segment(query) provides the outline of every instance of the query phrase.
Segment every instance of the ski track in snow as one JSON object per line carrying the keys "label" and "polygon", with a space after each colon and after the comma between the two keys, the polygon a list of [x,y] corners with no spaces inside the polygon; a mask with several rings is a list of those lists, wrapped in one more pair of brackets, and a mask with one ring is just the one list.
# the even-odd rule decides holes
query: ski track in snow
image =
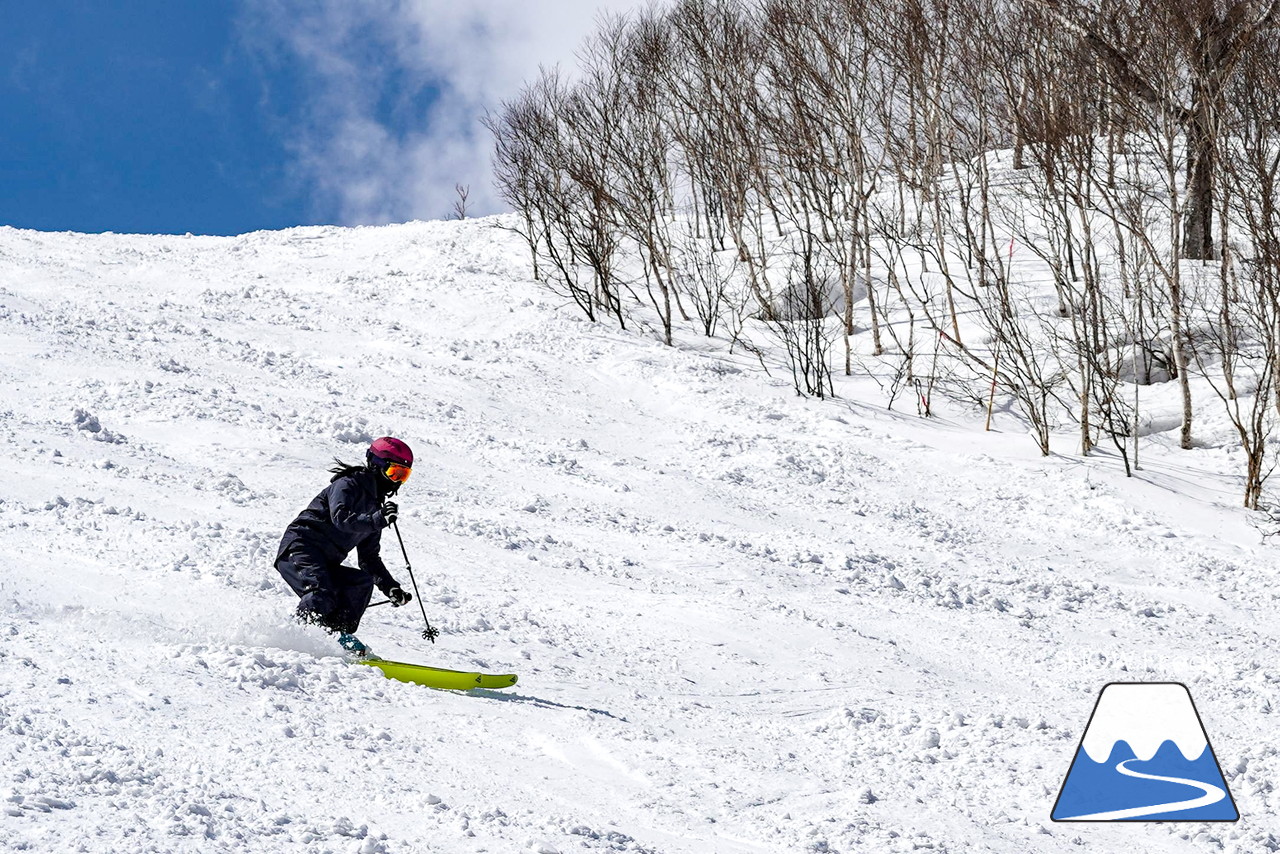
{"label": "ski track in snow", "polygon": [[[1237,826],[1109,826],[1106,844],[1153,852],[1280,851],[1277,795],[1276,560],[1238,509],[1234,458],[1220,449],[1176,452],[1157,434],[1144,449],[1144,476],[1126,481],[1113,458],[1039,457],[1011,414],[986,435],[977,417],[957,409],[929,422],[888,410],[874,381],[840,378],[837,401],[798,400],[784,374],[686,331],[680,349],[584,320],[533,281],[518,239],[487,220],[356,229],[314,228],[222,238],[47,234],[0,228],[0,473],[0,524],[8,557],[0,597],[0,850],[316,852],[1076,852],[1087,834],[1047,818],[1098,691],[1107,681],[1176,680],[1190,685],[1244,819]],[[372,609],[359,634],[387,658],[521,675],[514,689],[456,694],[403,685],[341,662],[327,637],[288,621],[295,601],[270,566],[281,530],[324,484],[331,457],[357,461],[373,436],[404,436],[423,460],[403,492],[401,527],[439,643],[421,641],[414,609]],[[387,548],[388,567],[403,575],[398,549]],[[1206,410],[1204,435],[1226,432]]]}

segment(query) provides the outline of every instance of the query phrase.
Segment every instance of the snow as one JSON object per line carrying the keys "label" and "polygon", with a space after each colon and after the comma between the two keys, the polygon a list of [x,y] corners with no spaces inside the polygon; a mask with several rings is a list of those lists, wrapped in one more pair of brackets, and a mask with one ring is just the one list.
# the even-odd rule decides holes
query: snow
{"label": "snow", "polygon": [[[355,229],[311,228],[227,238],[52,234],[0,229],[0,525],[8,561],[0,592],[0,850],[316,852],[1077,852],[1081,843],[1154,852],[1277,851],[1277,558],[1243,509],[1234,451],[1211,444],[1184,453],[1154,420],[1133,480],[1107,454],[1040,457],[1013,414],[1002,411],[988,434],[979,415],[956,409],[931,420],[891,411],[872,379],[843,379],[830,402],[795,398],[787,372],[684,330],[680,348],[583,320],[534,282],[519,239],[493,219]],[[372,436],[402,436],[422,460],[402,494],[400,527],[439,643],[425,642],[416,609],[371,609],[359,633],[383,657],[521,675],[514,689],[457,694],[397,683],[343,661],[331,638],[290,622],[295,600],[270,566],[282,529],[324,484],[333,456],[356,462]],[[1048,817],[1099,691],[1114,680],[1187,683],[1244,819],[1236,825],[1055,826]],[[1203,436],[1226,431],[1205,405]],[[407,583],[394,540],[383,556]]]}

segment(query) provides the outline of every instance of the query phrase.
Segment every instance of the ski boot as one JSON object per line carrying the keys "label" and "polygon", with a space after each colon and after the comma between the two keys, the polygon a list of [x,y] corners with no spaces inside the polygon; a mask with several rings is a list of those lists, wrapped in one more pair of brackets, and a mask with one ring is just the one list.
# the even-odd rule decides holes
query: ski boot
{"label": "ski boot", "polygon": [[346,633],[340,633],[338,637],[338,643],[345,650],[357,658],[364,659],[375,659],[377,658],[369,647],[352,634]]}

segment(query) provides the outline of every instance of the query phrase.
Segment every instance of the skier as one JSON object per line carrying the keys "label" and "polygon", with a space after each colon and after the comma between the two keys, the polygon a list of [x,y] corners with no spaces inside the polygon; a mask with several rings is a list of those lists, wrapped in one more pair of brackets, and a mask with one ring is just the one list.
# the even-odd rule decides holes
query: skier
{"label": "skier", "polygon": [[[391,499],[410,475],[414,454],[405,442],[386,436],[373,441],[367,451],[365,466],[353,466],[336,459],[330,483],[285,530],[274,566],[300,599],[297,611],[300,621],[317,624],[337,635],[340,646],[359,657],[372,657],[372,651],[354,635],[376,585],[397,608],[413,599],[390,574],[380,556],[381,531],[396,521],[399,507]],[[357,550],[359,569],[342,564],[352,549]]]}

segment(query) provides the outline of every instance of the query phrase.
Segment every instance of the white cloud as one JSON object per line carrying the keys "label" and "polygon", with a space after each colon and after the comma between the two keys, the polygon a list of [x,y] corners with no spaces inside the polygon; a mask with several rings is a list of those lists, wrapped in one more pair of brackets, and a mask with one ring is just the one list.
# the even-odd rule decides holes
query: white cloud
{"label": "white cloud", "polygon": [[[643,0],[359,0],[242,0],[241,40],[264,70],[268,86],[275,72],[300,74],[303,107],[284,116],[296,179],[306,184],[319,216],[352,225],[448,217],[455,201],[455,184],[471,185],[470,206],[478,215],[503,209],[491,185],[490,138],[479,119],[536,77],[539,66],[575,66],[574,55],[603,13],[642,8]],[[281,108],[268,92],[267,108]]]}

